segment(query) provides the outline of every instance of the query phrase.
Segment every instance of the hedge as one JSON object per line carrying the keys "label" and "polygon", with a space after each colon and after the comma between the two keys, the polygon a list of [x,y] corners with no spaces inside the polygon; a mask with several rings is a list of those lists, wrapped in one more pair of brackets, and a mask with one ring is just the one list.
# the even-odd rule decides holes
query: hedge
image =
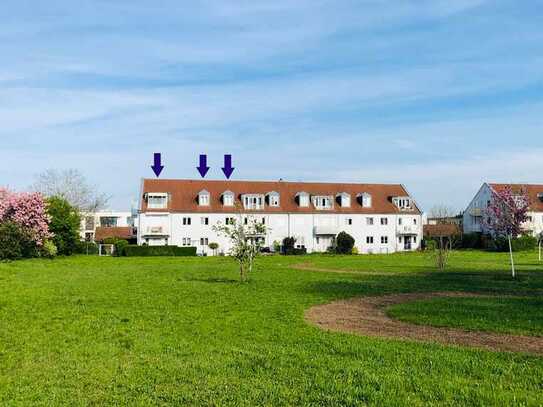
{"label": "hedge", "polygon": [[197,251],[196,247],[189,247],[167,246],[147,246],[129,245],[124,247],[122,255],[129,257],[136,257],[159,256],[196,256]]}
{"label": "hedge", "polygon": [[[512,247],[512,251],[523,251],[534,250],[537,246],[537,238],[528,235],[524,235],[517,238],[512,239],[511,245]],[[491,251],[502,252],[509,252],[509,243],[506,237],[500,237],[489,241],[487,246],[487,250]]]}

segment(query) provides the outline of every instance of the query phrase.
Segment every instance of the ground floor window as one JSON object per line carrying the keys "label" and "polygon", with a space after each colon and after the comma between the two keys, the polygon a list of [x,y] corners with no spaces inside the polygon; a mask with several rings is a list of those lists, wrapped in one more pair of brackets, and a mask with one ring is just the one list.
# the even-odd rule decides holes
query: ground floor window
{"label": "ground floor window", "polygon": [[208,238],[207,237],[205,238],[200,238],[200,245],[203,246],[207,246],[209,242]]}
{"label": "ground floor window", "polygon": [[182,239],[182,245],[185,246],[190,246],[191,244],[191,239],[190,237],[186,237]]}
{"label": "ground floor window", "polygon": [[381,236],[381,244],[388,244],[388,236]]}
{"label": "ground floor window", "polygon": [[373,236],[367,236],[366,239],[366,243],[368,244],[372,244],[374,243],[374,239]]}

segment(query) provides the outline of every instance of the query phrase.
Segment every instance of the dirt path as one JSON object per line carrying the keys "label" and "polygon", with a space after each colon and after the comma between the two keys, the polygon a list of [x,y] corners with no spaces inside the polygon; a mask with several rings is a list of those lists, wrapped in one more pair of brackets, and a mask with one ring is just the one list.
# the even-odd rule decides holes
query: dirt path
{"label": "dirt path", "polygon": [[489,332],[469,331],[453,328],[442,328],[412,324],[389,318],[385,313],[385,308],[395,304],[416,300],[428,299],[438,297],[484,297],[489,295],[459,292],[435,292],[433,293],[412,293],[350,299],[312,307],[305,313],[306,320],[319,327],[327,330],[348,332],[366,336],[389,338],[427,342],[436,342],[447,345],[457,345],[474,347],[497,351],[524,352],[543,355],[543,337],[538,337],[502,334]]}

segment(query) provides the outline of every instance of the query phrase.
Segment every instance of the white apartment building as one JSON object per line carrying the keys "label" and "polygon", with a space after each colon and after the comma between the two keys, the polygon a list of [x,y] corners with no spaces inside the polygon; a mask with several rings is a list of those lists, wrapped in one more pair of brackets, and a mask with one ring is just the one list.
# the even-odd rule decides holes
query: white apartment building
{"label": "white apartment building", "polygon": [[142,183],[138,233],[138,244],[159,245],[196,246],[199,254],[213,254],[207,244],[214,242],[219,244],[218,253],[228,253],[230,246],[228,240],[213,230],[214,225],[227,224],[234,218],[240,221],[251,218],[267,225],[267,232],[262,238],[266,247],[273,248],[275,242],[281,243],[285,237],[294,237],[298,248],[305,247],[309,253],[326,251],[331,245],[339,232],[344,231],[354,237],[356,246],[360,253],[391,253],[401,251],[412,251],[418,249],[422,238],[422,220],[421,213],[415,202],[402,185],[282,182],[171,180],[144,179]]}
{"label": "white apartment building", "polygon": [[113,211],[109,210],[107,211],[102,211],[94,213],[87,213],[82,215],[81,221],[80,236],[83,241],[95,242],[96,232],[96,228],[124,228],[137,226],[137,213],[128,211]]}
{"label": "white apartment building", "polygon": [[513,192],[523,190],[525,191],[529,198],[530,206],[528,213],[528,221],[522,226],[525,230],[531,232],[535,237],[543,232],[543,185],[525,184],[504,184],[484,183],[479,190],[466,209],[463,216],[463,227],[464,233],[480,233],[485,232],[483,220],[484,216],[494,194],[509,186]]}

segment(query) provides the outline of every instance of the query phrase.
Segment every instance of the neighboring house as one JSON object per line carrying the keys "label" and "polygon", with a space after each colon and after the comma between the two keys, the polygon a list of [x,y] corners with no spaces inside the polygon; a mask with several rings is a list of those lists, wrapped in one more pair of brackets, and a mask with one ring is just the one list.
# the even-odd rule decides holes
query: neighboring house
{"label": "neighboring house", "polygon": [[126,227],[97,227],[95,231],[94,241],[96,242],[103,243],[106,239],[111,238],[126,240],[131,244],[137,244],[137,228],[131,226]]}
{"label": "neighboring house", "polygon": [[83,214],[82,218],[80,235],[82,240],[92,242],[102,240],[97,237],[97,228],[126,228],[128,227],[133,228],[137,226],[137,213],[126,211],[102,211],[100,212]]}
{"label": "neighboring house", "polygon": [[415,202],[402,185],[319,183],[285,182],[226,181],[164,180],[147,179],[142,182],[141,201],[138,231],[138,244],[159,245],[196,246],[200,254],[212,254],[207,244],[214,242],[219,244],[219,253],[227,253],[230,248],[228,240],[213,230],[214,225],[229,223],[232,218],[244,221],[249,217],[265,224],[268,230],[265,236],[260,236],[265,246],[273,248],[275,242],[281,243],[285,237],[294,237],[298,248],[306,248],[308,252],[323,252],[333,245],[337,233],[344,231],[353,236],[359,253],[390,253],[398,251],[412,251],[418,249],[422,238],[422,215]]}
{"label": "neighboring house", "polygon": [[464,233],[479,233],[484,232],[484,217],[488,206],[494,193],[501,191],[509,185],[512,189],[513,193],[523,190],[525,190],[529,198],[530,206],[528,213],[528,220],[523,226],[524,229],[534,235],[539,235],[543,230],[543,185],[525,184],[502,184],[484,183],[468,206],[464,213],[463,220],[463,227]]}

